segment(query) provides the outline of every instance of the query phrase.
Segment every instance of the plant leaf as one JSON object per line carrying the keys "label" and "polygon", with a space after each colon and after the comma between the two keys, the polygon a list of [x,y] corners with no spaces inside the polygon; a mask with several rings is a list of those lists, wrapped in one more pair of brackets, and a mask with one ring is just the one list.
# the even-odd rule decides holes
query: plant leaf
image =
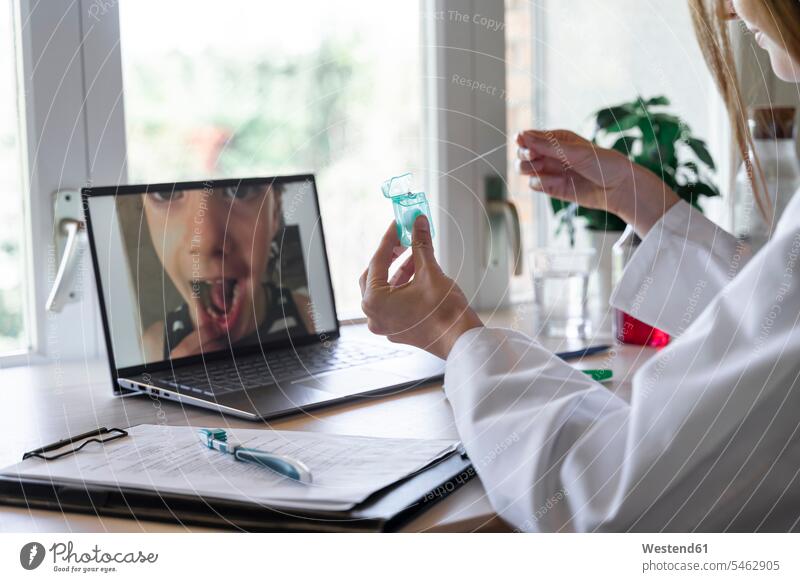
{"label": "plant leaf", "polygon": [[607,231],[614,230],[624,230],[626,226],[625,222],[615,215],[602,210],[579,207],[578,215],[586,218],[587,223],[586,225],[588,229],[593,230]]}
{"label": "plant leaf", "polygon": [[712,197],[719,196],[719,191],[714,187],[708,184],[701,182],[692,182],[678,186],[675,190],[678,195],[683,199],[699,207],[697,202],[701,196]]}
{"label": "plant leaf", "polygon": [[656,113],[650,113],[649,117],[653,124],[663,125],[672,124],[677,125],[679,129],[682,124],[681,119],[671,114],[660,112]]}
{"label": "plant leaf", "polygon": [[661,167],[657,160],[658,160],[657,156],[652,153],[656,146],[651,145],[650,147],[640,153],[640,154],[633,157],[633,161],[637,164],[646,168],[659,175],[661,174]]}
{"label": "plant leaf", "polygon": [[655,125],[656,129],[658,143],[662,145],[670,145],[674,150],[674,145],[679,139],[681,132],[681,123],[670,120],[658,120],[657,124]]}
{"label": "plant leaf", "polygon": [[596,114],[596,124],[598,129],[606,130],[619,120],[633,113],[633,108],[628,104],[621,105],[602,109]]}
{"label": "plant leaf", "polygon": [[633,149],[638,139],[632,136],[622,136],[613,144],[612,149],[613,149],[629,157],[633,157]]}
{"label": "plant leaf", "polygon": [[608,133],[618,133],[626,131],[636,127],[639,123],[640,117],[635,114],[628,114],[627,116],[616,119],[612,124],[605,128],[604,131]]}
{"label": "plant leaf", "polygon": [[550,197],[550,201],[552,210],[555,215],[563,211],[570,206],[570,202]]}
{"label": "plant leaf", "polygon": [[695,162],[691,161],[686,161],[681,164],[681,168],[684,168],[692,172],[696,175],[699,176],[699,168]]}
{"label": "plant leaf", "polygon": [[656,142],[655,135],[655,128],[651,120],[647,117],[639,117],[636,124],[642,132],[642,136],[643,144],[645,147]]}
{"label": "plant leaf", "polygon": [[693,151],[698,158],[711,169],[714,170],[715,166],[713,159],[708,150],[704,141],[698,138],[688,137],[686,141],[687,144]]}
{"label": "plant leaf", "polygon": [[713,197],[720,196],[720,192],[715,186],[699,181],[692,184],[692,191],[695,196],[702,196]]}
{"label": "plant leaf", "polygon": [[699,204],[699,198],[695,190],[696,183],[691,183],[679,186],[673,190],[678,194],[680,198],[686,201],[696,208],[702,211],[702,209]]}
{"label": "plant leaf", "polygon": [[665,96],[661,95],[661,96],[652,97],[645,102],[646,106],[665,106],[670,104],[669,99]]}

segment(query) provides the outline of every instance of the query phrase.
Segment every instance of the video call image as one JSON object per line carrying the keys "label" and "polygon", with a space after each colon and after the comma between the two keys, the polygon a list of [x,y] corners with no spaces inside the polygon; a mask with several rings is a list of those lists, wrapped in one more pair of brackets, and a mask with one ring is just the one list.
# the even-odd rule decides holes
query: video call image
{"label": "video call image", "polygon": [[[111,329],[120,366],[178,358],[317,333],[317,323],[330,328],[332,306],[322,305],[322,312],[312,302],[306,258],[311,243],[302,241],[301,220],[290,224],[284,213],[286,197],[296,196],[292,206],[294,214],[315,216],[313,200],[300,200],[302,183],[273,183],[247,184],[189,190],[149,190],[143,194],[114,196],[120,239],[132,294],[130,305],[135,311],[138,355],[130,349],[128,335]],[[124,301],[111,302],[111,319],[124,305]],[[111,285],[119,285],[119,279],[109,276]],[[109,274],[119,268],[109,263]],[[102,199],[90,200],[90,208]],[[100,255],[102,242],[97,240]]]}

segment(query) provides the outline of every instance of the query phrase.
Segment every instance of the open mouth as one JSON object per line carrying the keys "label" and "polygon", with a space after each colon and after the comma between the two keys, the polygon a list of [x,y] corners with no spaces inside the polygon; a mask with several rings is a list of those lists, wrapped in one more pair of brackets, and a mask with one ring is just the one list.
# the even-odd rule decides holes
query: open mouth
{"label": "open mouth", "polygon": [[240,283],[238,279],[224,278],[225,279],[205,280],[194,281],[194,286],[203,307],[214,323],[224,330],[228,330],[235,324],[239,311]]}

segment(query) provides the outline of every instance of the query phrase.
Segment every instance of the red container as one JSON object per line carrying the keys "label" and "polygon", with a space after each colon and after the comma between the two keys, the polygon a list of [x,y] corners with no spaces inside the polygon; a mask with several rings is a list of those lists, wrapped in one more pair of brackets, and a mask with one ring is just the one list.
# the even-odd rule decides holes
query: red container
{"label": "red container", "polygon": [[[630,315],[614,308],[614,334],[619,342],[627,344],[640,345],[654,347],[663,347],[669,343],[670,336],[666,333],[643,322]],[[641,243],[641,240],[635,233],[630,224],[613,246],[612,271],[613,278],[615,285],[620,281],[625,267]]]}
{"label": "red container", "polygon": [[670,337],[668,334],[641,321],[626,313],[615,309],[615,329],[616,339],[623,343],[637,345],[642,345],[652,347],[663,347],[669,343]]}

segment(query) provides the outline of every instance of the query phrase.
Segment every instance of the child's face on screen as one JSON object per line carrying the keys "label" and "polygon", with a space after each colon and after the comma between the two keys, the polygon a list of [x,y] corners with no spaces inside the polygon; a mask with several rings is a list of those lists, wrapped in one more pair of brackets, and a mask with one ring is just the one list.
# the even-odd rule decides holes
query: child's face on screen
{"label": "child's face on screen", "polygon": [[233,342],[255,331],[266,310],[266,300],[262,285],[268,264],[271,244],[280,226],[280,195],[266,184],[215,189],[155,192],[144,195],[145,214],[156,252],[168,275],[188,306],[195,328],[202,327],[212,333],[225,334]]}

